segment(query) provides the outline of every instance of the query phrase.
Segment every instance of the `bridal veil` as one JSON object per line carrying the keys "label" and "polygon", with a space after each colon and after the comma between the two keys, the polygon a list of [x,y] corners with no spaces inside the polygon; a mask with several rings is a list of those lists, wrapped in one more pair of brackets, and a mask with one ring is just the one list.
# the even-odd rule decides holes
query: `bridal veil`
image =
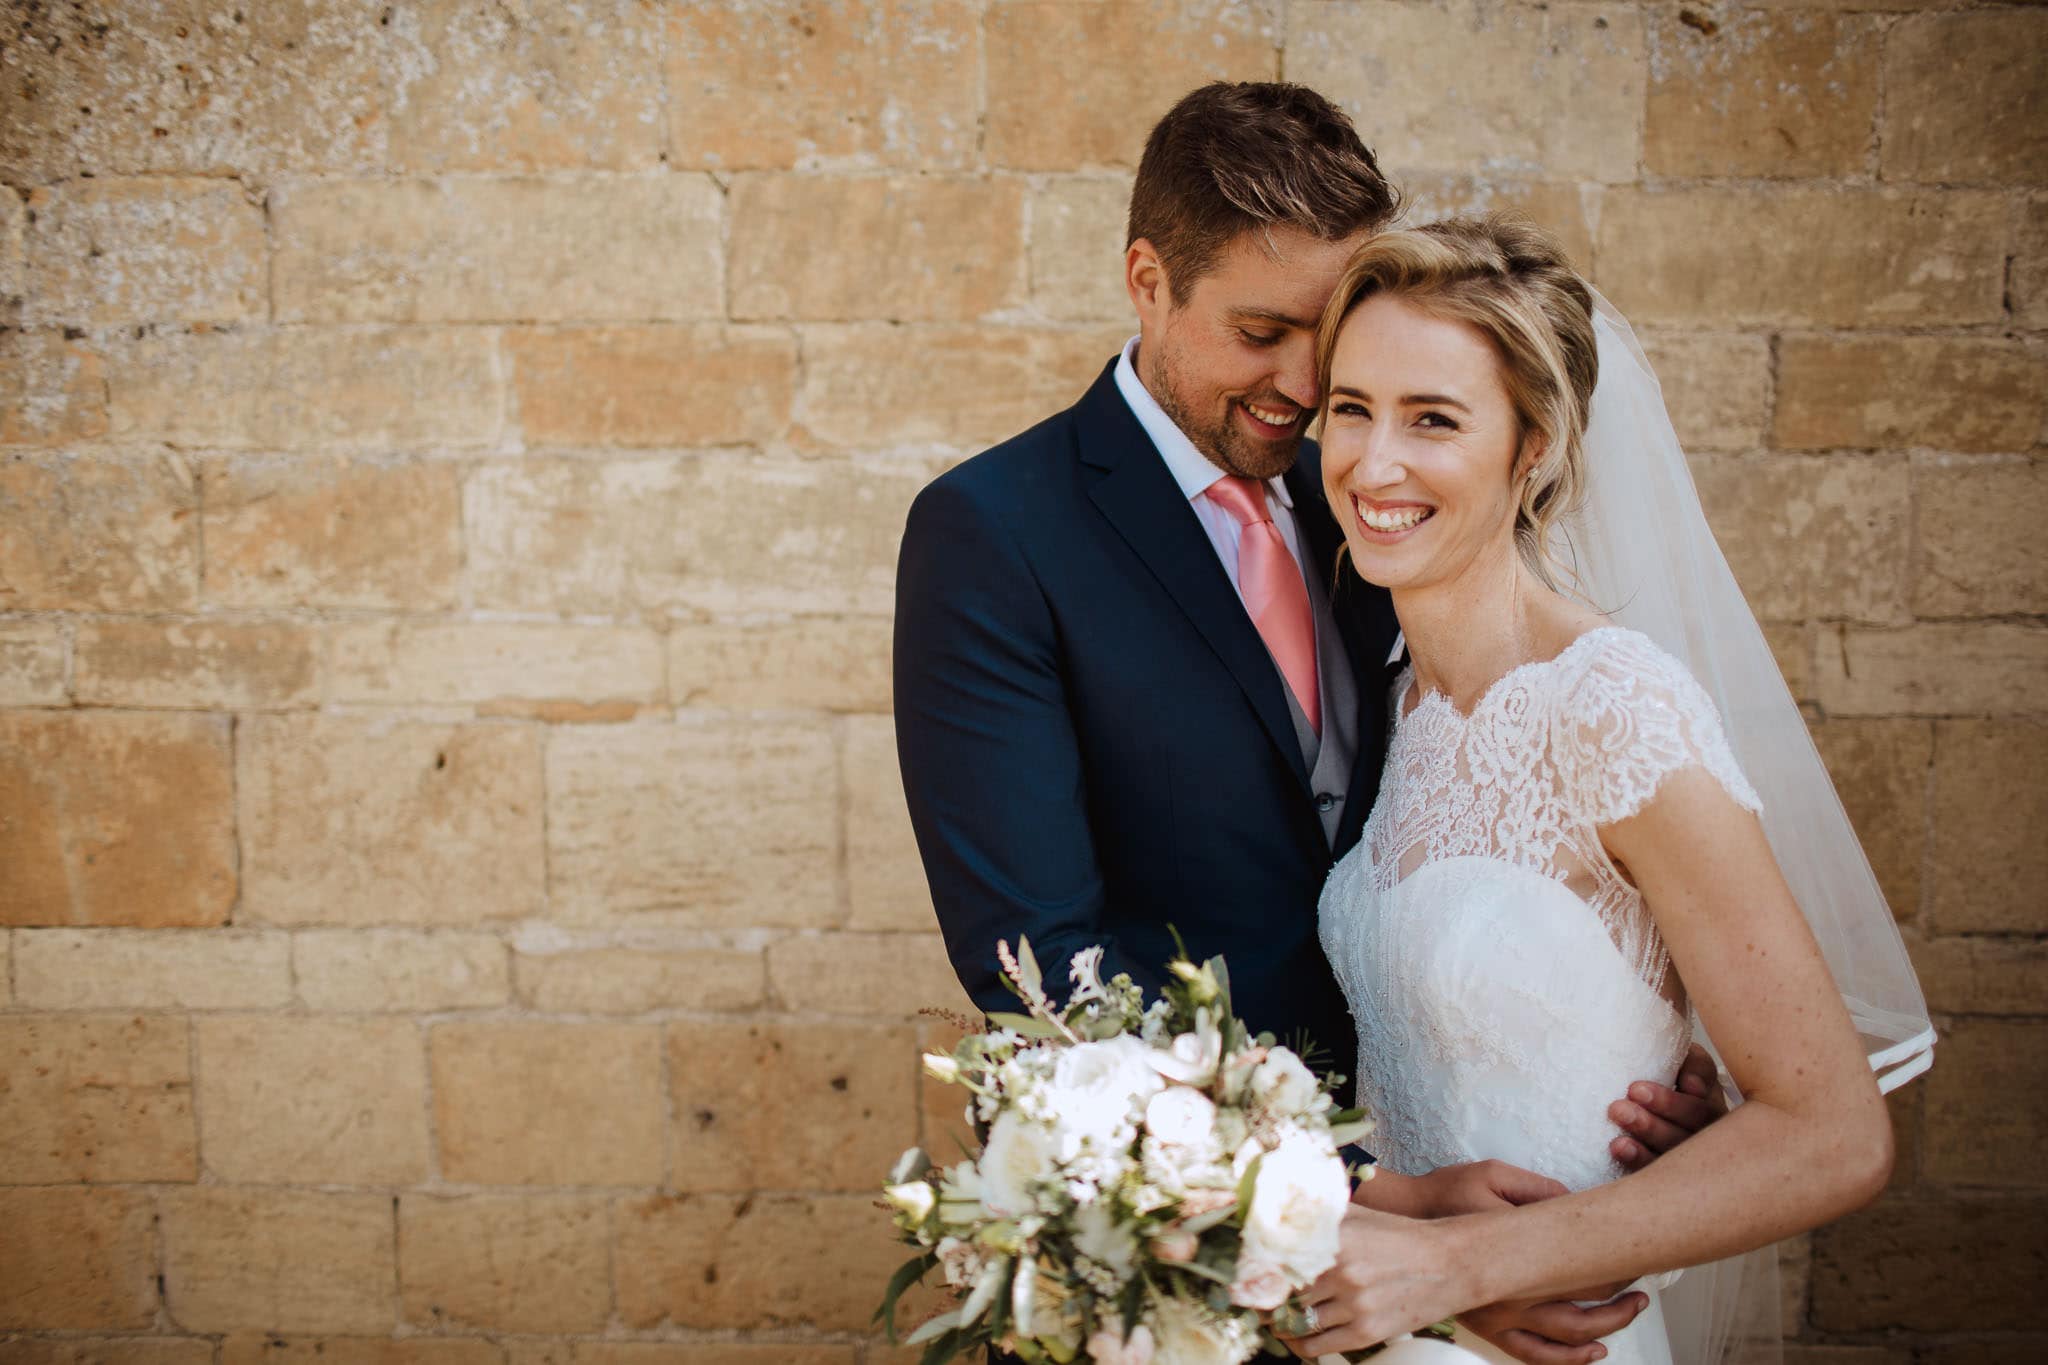
{"label": "bridal veil", "polygon": [[[1618,623],[1642,632],[1685,663],[1719,708],[1741,767],[1761,798],[1767,839],[1829,963],[1883,1092],[1894,1089],[1930,1066],[1935,1032],[1896,924],[1771,650],[1709,528],[1656,378],[1626,319],[1595,293],[1599,370],[1585,441],[1586,494],[1581,509],[1560,528],[1550,549],[1573,576],[1566,586]],[[1768,1251],[1689,1271],[1663,1295],[1677,1365],[1710,1365],[1730,1357],[1747,1362],[1775,1354],[1779,1314],[1774,1254]]]}

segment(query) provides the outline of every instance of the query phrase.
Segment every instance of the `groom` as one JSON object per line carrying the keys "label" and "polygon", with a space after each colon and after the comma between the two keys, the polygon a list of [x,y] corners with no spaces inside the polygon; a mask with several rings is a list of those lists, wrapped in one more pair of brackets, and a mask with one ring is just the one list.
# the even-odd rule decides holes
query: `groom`
{"label": "groom", "polygon": [[[1344,115],[1314,91],[1286,84],[1213,84],[1188,94],[1150,133],[1131,194],[1125,276],[1141,329],[1073,407],[950,471],[923,490],[910,511],[899,564],[894,666],[899,759],[919,848],[951,959],[967,991],[986,1009],[1009,1008],[994,945],[1026,936],[1052,976],[1078,948],[1104,946],[1103,977],[1122,971],[1155,993],[1177,929],[1194,957],[1227,956],[1235,1008],[1255,1030],[1314,1041],[1351,1075],[1356,1035],[1317,935],[1317,900],[1330,865],[1358,840],[1384,760],[1388,669],[1398,650],[1390,598],[1337,564],[1342,534],[1322,499],[1317,447],[1303,436],[1319,402],[1313,360],[1315,325],[1353,249],[1393,218],[1399,199]],[[1594,1360],[1592,1341],[1625,1325],[1640,1308],[1631,1296],[1592,1311],[1564,1303],[1482,1310],[1470,1324],[1530,1365]],[[1416,1213],[1446,1214],[1544,1197],[1562,1188],[1489,1162],[1417,1180]],[[1645,1082],[1615,1115],[1643,1144],[1616,1139],[1623,1160],[1644,1161],[1703,1122],[1702,1100]]]}

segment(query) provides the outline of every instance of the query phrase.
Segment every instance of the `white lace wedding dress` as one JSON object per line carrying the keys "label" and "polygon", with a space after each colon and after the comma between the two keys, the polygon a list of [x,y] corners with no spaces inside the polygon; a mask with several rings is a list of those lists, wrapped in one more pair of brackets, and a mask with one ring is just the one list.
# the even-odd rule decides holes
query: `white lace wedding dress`
{"label": "white lace wedding dress", "polygon": [[[1607,1145],[1618,1133],[1605,1112],[1635,1079],[1672,1079],[1691,1039],[1683,994],[1646,905],[1603,852],[1597,829],[1639,811],[1672,772],[1701,767],[1750,810],[1759,802],[1737,766],[1711,702],[1682,665],[1638,632],[1605,626],[1582,635],[1555,658],[1512,669],[1464,716],[1439,692],[1413,699],[1406,671],[1393,688],[1395,724],[1379,796],[1360,843],[1335,867],[1320,901],[1320,935],[1358,1026],[1361,1099],[1379,1123],[1368,1145],[1388,1168],[1408,1175],[1475,1159],[1498,1158],[1582,1189],[1620,1176]],[[1671,1365],[1656,1288],[1649,1311],[1607,1341],[1607,1365]],[[1460,1343],[1492,1360],[1509,1359],[1463,1332]]]}

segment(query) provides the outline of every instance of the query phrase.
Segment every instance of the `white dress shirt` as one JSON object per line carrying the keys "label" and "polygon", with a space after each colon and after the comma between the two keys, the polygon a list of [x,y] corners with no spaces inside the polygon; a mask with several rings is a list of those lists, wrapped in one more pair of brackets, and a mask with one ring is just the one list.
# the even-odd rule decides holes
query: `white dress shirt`
{"label": "white dress shirt", "polygon": [[[1242,526],[1228,510],[1202,494],[1226,474],[1201,453],[1158,404],[1136,374],[1134,361],[1140,338],[1135,336],[1126,343],[1115,370],[1115,380],[1122,395],[1160,453],[1183,495],[1187,497],[1233,586],[1243,598],[1238,569]],[[1266,506],[1300,573],[1304,560],[1292,511],[1291,496],[1280,476],[1266,481]]]}

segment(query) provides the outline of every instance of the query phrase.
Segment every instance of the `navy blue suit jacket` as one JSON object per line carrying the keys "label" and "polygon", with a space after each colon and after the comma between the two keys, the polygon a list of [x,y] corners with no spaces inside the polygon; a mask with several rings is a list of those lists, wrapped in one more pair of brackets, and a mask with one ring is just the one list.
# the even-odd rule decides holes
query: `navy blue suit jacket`
{"label": "navy blue suit jacket", "polygon": [[900,555],[894,642],[896,736],[908,805],[949,956],[969,994],[986,1010],[1017,1007],[1000,980],[994,944],[1028,935],[1056,996],[1064,993],[1066,959],[1090,943],[1106,947],[1105,977],[1122,970],[1153,991],[1172,952],[1172,925],[1195,956],[1227,955],[1237,1013],[1285,1041],[1310,1036],[1347,1075],[1355,1075],[1353,1025],[1317,940],[1316,901],[1332,861],[1355,841],[1375,794],[1385,743],[1385,660],[1397,632],[1388,596],[1334,565],[1342,533],[1327,511],[1312,442],[1287,477],[1312,568],[1327,584],[1360,692],[1359,750],[1334,851],[1324,837],[1278,672],[1188,501],[1115,385],[1113,363],[1074,407],[951,470],[922,491],[911,509]]}

